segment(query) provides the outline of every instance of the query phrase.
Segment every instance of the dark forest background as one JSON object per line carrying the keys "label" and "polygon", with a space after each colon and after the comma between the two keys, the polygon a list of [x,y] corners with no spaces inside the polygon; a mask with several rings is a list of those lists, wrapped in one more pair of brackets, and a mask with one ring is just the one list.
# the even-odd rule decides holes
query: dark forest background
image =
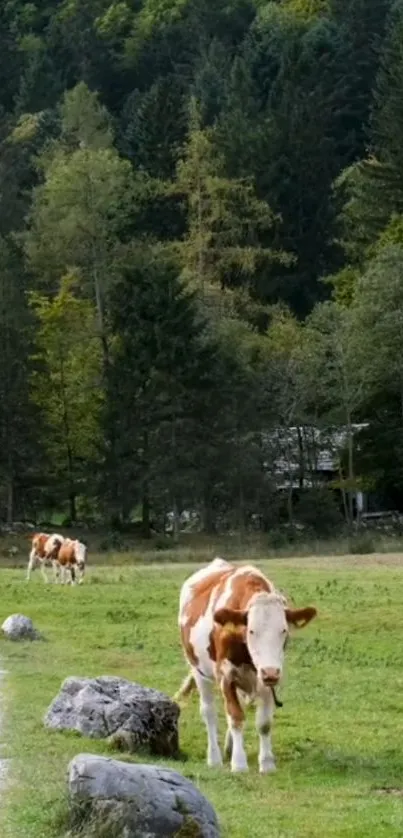
{"label": "dark forest background", "polygon": [[0,516],[4,521],[48,519],[57,513],[66,523],[106,521],[121,529],[138,520],[145,535],[170,517],[174,532],[185,509],[204,530],[293,527],[299,523],[324,534],[353,523],[358,491],[384,508],[403,508],[403,0],[213,0],[4,0],[0,13]]}

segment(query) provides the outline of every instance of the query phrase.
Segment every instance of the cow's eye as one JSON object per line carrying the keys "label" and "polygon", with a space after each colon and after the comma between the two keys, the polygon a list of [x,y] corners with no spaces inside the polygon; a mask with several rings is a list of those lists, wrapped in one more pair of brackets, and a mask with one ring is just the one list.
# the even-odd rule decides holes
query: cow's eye
{"label": "cow's eye", "polygon": [[252,635],[254,634],[254,631],[250,629],[249,630],[249,634]]}

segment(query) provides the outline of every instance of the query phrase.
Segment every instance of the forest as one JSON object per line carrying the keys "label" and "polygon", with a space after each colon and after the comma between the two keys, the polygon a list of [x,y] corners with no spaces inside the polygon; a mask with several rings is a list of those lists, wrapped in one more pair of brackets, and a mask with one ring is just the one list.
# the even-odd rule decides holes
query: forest
{"label": "forest", "polygon": [[[322,534],[353,523],[357,490],[372,494],[384,508],[403,508],[403,0],[58,0],[4,0],[0,16],[0,520],[45,520],[58,511],[66,524],[107,522],[117,529],[138,522],[146,536],[171,514],[176,525],[182,512],[192,510],[205,531],[305,525]],[[318,476],[317,461],[342,428],[342,441],[332,449],[336,470],[325,482]]]}

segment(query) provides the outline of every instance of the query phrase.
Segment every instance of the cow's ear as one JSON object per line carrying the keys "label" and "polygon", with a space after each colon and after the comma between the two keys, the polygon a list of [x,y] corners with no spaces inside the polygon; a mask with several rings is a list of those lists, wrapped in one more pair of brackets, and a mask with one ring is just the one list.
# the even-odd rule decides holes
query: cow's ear
{"label": "cow's ear", "polygon": [[247,624],[247,611],[238,610],[227,608],[223,608],[218,610],[214,614],[214,621],[219,624],[223,626],[229,623],[231,623],[236,626],[245,625]]}
{"label": "cow's ear", "polygon": [[317,616],[317,612],[316,608],[312,607],[306,607],[304,608],[286,608],[285,612],[288,623],[289,623],[299,628],[301,628],[308,624],[309,622]]}

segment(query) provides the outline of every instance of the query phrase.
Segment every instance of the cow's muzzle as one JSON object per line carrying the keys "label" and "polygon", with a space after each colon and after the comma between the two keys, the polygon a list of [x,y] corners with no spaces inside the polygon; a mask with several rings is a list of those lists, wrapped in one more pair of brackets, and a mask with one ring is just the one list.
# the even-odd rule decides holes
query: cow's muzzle
{"label": "cow's muzzle", "polygon": [[273,687],[277,685],[280,679],[281,675],[281,670],[277,668],[266,668],[260,670],[260,676],[261,680],[264,685],[269,687]]}

